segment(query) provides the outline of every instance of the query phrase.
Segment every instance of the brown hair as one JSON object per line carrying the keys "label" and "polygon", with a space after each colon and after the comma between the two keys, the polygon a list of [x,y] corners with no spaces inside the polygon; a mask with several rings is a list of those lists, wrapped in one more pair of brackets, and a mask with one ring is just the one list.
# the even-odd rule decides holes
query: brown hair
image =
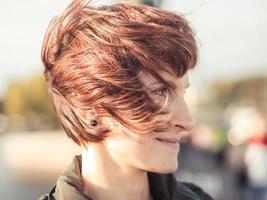
{"label": "brown hair", "polygon": [[174,94],[174,86],[160,75],[162,70],[178,77],[183,76],[189,69],[194,67],[197,61],[197,47],[193,32],[183,15],[148,6],[125,3],[119,3],[107,6],[91,7],[88,2],[80,0],[74,0],[63,13],[52,20],[47,30],[42,47],[42,58],[45,68],[44,74],[47,82],[49,95],[54,108],[66,133],[79,145],[89,142],[97,142],[103,140],[111,130],[104,126],[95,129],[90,126],[89,120],[85,118],[87,112],[93,109],[99,118],[106,116],[112,117],[125,127],[136,133],[147,133],[164,131],[166,122],[160,122],[155,119],[160,114],[168,114],[163,105],[157,104],[145,90],[145,86],[140,79],[140,72],[145,72],[154,77],[159,82],[165,85],[168,91],[167,99]]}

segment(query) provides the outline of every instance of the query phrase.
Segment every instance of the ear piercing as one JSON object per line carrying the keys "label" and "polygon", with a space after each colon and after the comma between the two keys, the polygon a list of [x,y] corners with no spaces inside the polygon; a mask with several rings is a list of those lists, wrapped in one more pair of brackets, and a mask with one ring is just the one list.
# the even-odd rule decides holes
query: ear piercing
{"label": "ear piercing", "polygon": [[[94,119],[90,120],[90,122],[91,126],[95,127],[99,124],[98,123],[96,119]],[[90,112],[90,115],[94,116],[95,114],[95,113],[92,109]]]}
{"label": "ear piercing", "polygon": [[91,125],[93,126],[97,126],[97,121],[95,120],[91,120]]}

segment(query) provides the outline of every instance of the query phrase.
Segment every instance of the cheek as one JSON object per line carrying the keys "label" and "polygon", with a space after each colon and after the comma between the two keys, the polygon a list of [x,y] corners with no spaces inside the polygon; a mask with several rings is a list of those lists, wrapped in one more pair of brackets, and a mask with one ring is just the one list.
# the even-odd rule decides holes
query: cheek
{"label": "cheek", "polygon": [[130,136],[126,135],[123,133],[115,134],[117,135],[113,135],[105,139],[105,147],[111,157],[118,162],[125,163],[127,163],[137,157],[142,155],[143,149],[142,151],[143,144],[137,142],[132,138]]}
{"label": "cheek", "polygon": [[155,151],[151,142],[148,142],[140,139],[132,138],[129,136],[124,135],[120,135],[111,137],[105,139],[105,147],[111,157],[117,162],[127,164],[127,165],[140,166],[144,164],[149,163],[156,158],[157,158],[157,151]]}
{"label": "cheek", "polygon": [[177,162],[177,154],[171,150],[165,147],[158,144],[155,140],[151,138],[147,138],[142,140],[137,140],[124,135],[117,135],[119,136],[114,136],[110,138],[106,138],[106,148],[110,156],[114,161],[120,165],[125,165],[134,167],[139,169],[161,173],[169,173],[175,171],[177,168],[178,163]]}

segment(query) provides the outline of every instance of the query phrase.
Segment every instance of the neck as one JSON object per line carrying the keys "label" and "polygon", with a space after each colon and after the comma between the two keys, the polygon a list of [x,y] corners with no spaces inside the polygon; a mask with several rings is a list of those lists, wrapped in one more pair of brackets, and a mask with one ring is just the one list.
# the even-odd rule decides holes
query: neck
{"label": "neck", "polygon": [[84,182],[84,188],[83,188],[85,195],[95,200],[110,200],[114,199],[119,200],[137,200],[150,200],[152,199],[150,195],[148,177],[146,171],[138,169],[125,165],[116,163],[101,146],[101,144],[90,144],[87,149],[83,151],[82,156],[82,175]]}

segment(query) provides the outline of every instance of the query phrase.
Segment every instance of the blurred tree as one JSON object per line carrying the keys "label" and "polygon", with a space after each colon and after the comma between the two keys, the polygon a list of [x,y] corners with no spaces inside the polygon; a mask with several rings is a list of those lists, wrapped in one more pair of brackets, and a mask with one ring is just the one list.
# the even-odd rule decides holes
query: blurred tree
{"label": "blurred tree", "polygon": [[35,130],[42,129],[59,128],[60,126],[57,118],[55,113],[52,108],[48,96],[46,84],[44,79],[42,75],[37,75],[32,78],[26,81],[15,81],[10,84],[7,90],[6,94],[4,98],[3,109],[4,113],[10,118],[12,123],[11,127],[12,131],[15,126],[17,130],[18,129]]}
{"label": "blurred tree", "polygon": [[5,112],[3,110],[3,101],[4,100],[0,99],[0,113],[1,113]]}
{"label": "blurred tree", "polygon": [[18,82],[13,81],[8,87],[6,95],[4,99],[4,113],[11,117],[15,115],[24,113],[26,110],[26,101],[24,91],[24,86],[22,85]]}
{"label": "blurred tree", "polygon": [[228,80],[218,81],[212,84],[207,89],[205,95],[202,94],[205,98],[200,99],[198,114],[199,114],[198,118],[203,121],[215,124],[219,124],[222,126],[227,126],[227,122],[223,122],[223,115],[227,108],[234,107],[241,107],[246,106],[253,107],[261,111],[267,118],[267,77],[250,77],[245,79],[237,80]]}
{"label": "blurred tree", "polygon": [[211,86],[213,93],[213,105],[215,105],[220,109],[224,109],[230,105],[247,106],[252,106],[263,111],[266,115],[267,113],[267,77],[252,77],[240,80],[232,81],[221,81],[216,83]]}

